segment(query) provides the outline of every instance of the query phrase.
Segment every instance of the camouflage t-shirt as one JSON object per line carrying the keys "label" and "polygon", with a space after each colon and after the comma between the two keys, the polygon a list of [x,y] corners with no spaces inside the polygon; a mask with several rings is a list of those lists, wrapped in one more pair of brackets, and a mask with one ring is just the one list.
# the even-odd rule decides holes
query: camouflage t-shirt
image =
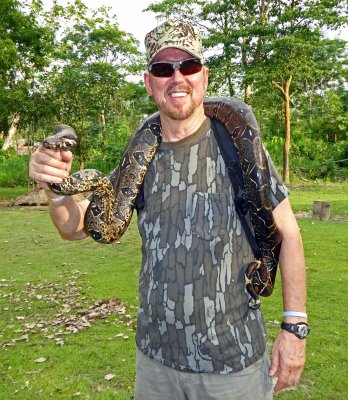
{"label": "camouflage t-shirt", "polygon": [[[142,352],[152,358],[172,367],[185,371],[226,373],[239,371],[249,366],[261,357],[265,349],[265,334],[263,318],[260,312],[251,310],[248,306],[248,294],[245,289],[243,276],[246,266],[254,257],[235,209],[232,186],[210,125],[210,120],[206,119],[200,129],[192,135],[180,141],[161,144],[146,175],[144,183],[144,204],[138,215],[138,224],[142,240],[142,253],[143,257],[139,283],[140,308],[138,314],[136,342]],[[271,176],[271,197],[274,208],[288,195],[274,168],[273,163],[269,160]]]}

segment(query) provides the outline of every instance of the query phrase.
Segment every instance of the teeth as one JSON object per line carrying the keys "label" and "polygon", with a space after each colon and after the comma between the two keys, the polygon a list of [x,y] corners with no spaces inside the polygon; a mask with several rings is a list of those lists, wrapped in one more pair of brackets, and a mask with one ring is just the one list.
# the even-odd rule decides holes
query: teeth
{"label": "teeth", "polygon": [[187,93],[183,92],[174,92],[170,94],[172,95],[171,96],[176,98],[179,97],[183,97],[187,96]]}

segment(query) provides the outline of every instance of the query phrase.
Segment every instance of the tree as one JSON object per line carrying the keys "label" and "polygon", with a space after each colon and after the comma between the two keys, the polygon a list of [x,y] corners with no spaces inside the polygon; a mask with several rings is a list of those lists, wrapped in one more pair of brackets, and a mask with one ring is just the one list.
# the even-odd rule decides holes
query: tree
{"label": "tree", "polygon": [[138,44],[132,35],[120,30],[116,22],[116,17],[111,15],[108,9],[103,7],[96,10],[89,10],[81,1],[76,1],[74,5],[62,10],[58,10],[60,17],[70,21],[68,28],[60,32],[60,38],[55,55],[56,63],[49,76],[46,92],[55,108],[56,119],[74,126],[79,135],[79,146],[77,150],[81,169],[85,160],[91,154],[95,154],[96,149],[105,138],[109,124],[114,123],[118,116],[125,112],[128,99],[124,89],[127,85],[127,76],[138,73],[143,64],[138,49]]}
{"label": "tree", "polygon": [[347,141],[348,137],[348,117],[347,113],[344,109],[344,105],[342,97],[335,91],[329,91],[323,96],[317,96],[315,100],[317,104],[314,117],[313,130],[317,133],[316,137],[332,143],[337,143],[341,141]]}
{"label": "tree", "polygon": [[[326,66],[322,68],[330,58],[326,57],[319,62],[317,55],[321,49],[321,55],[334,55],[326,50],[331,43],[328,39],[324,40],[323,35],[320,30],[324,27],[334,26],[341,23],[341,17],[333,11],[325,11],[323,1],[309,1],[293,0],[288,3],[278,2],[272,12],[272,17],[269,22],[270,36],[265,47],[265,54],[263,63],[264,73],[260,81],[271,81],[281,94],[284,106],[285,130],[283,165],[283,178],[286,184],[290,181],[289,157],[291,138],[291,99],[296,92],[292,90],[293,81],[298,90],[302,90],[301,83],[304,81],[308,82],[326,76],[326,80],[333,76],[333,71],[328,71]],[[331,5],[334,9],[340,6],[342,2],[332,0]],[[338,66],[339,53],[335,52],[334,65]]]}
{"label": "tree", "polygon": [[[210,74],[211,83],[208,89],[215,93],[243,96],[246,102],[252,104],[256,93],[277,89],[280,95],[278,98],[283,102],[284,126],[285,135],[283,165],[283,177],[285,182],[289,182],[289,155],[291,139],[291,105],[294,101],[294,95],[300,93],[304,90],[303,84],[319,80],[329,82],[334,74],[326,67],[329,59],[338,67],[343,49],[338,46],[336,52],[328,51],[329,46],[333,47],[332,41],[323,38],[322,29],[334,29],[345,23],[347,12],[344,1],[336,0],[292,0],[288,2],[263,0],[215,0],[205,1],[179,0],[166,0],[149,6],[149,10],[159,13],[160,17],[171,15],[189,20],[198,21],[203,28],[205,38],[203,43],[207,50],[213,51],[213,55],[207,59],[207,64],[213,68]],[[325,56],[324,60],[317,56],[320,48]],[[266,109],[269,104],[263,104]]]}
{"label": "tree", "polygon": [[48,27],[42,26],[38,23],[38,16],[43,11],[39,1],[32,1],[2,0],[2,11],[0,15],[0,131],[10,132],[3,148],[10,147],[13,143],[13,138],[22,115],[26,113],[26,105],[32,94],[36,84],[35,80],[39,73],[49,64],[51,52],[53,48],[53,32]]}
{"label": "tree", "polygon": [[314,100],[319,93],[324,97],[327,90],[331,91],[344,86],[348,76],[348,72],[346,68],[348,60],[345,50],[346,42],[340,39],[329,39],[321,38],[314,50],[313,55],[309,61],[311,62],[311,74],[307,74],[303,76],[299,77],[300,83],[305,100],[303,107],[306,111],[306,121],[309,129],[312,129],[313,124],[314,106],[315,108]]}

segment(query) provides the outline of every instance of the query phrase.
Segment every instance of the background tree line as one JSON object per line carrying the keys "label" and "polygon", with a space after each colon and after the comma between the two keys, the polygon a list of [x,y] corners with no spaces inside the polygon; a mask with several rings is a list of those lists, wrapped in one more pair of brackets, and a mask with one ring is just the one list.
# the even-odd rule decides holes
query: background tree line
{"label": "background tree line", "polygon": [[[159,19],[174,17],[197,23],[203,33],[207,64],[210,69],[209,96],[232,96],[240,98],[251,105],[258,120],[265,143],[277,165],[281,167],[286,182],[297,175],[306,178],[346,178],[348,153],[347,137],[348,125],[347,57],[346,41],[334,37],[334,33],[347,23],[347,1],[329,0],[284,1],[256,0],[165,0],[151,4],[148,9],[156,13]],[[45,10],[41,0],[2,0],[0,19],[0,130],[3,136],[3,149],[0,155],[0,162],[15,156],[13,149],[5,150],[22,137],[30,143],[40,140],[54,129],[57,124],[63,122],[74,126],[80,138],[77,154],[80,169],[86,164],[107,172],[114,168],[129,137],[144,117],[155,111],[154,104],[147,96],[143,85],[139,79],[146,66],[137,41],[132,35],[119,29],[116,17],[105,7],[94,10],[88,9],[82,1],[76,0],[66,7],[60,6],[57,0],[53,0],[51,10]]]}

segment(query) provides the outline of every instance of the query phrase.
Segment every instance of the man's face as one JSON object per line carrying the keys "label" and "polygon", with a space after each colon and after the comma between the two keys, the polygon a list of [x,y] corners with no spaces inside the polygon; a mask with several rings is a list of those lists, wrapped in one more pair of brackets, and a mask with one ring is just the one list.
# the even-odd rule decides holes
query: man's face
{"label": "man's face", "polygon": [[[203,106],[203,99],[207,89],[208,81],[208,70],[204,65],[200,72],[190,75],[183,76],[177,67],[171,77],[154,77],[150,72],[145,72],[144,77],[145,84],[148,94],[153,97],[162,116],[166,116],[174,120],[184,120],[193,115],[196,110]],[[184,51],[174,48],[169,48],[163,50],[155,56],[152,62],[169,61],[181,61],[193,57]]]}

